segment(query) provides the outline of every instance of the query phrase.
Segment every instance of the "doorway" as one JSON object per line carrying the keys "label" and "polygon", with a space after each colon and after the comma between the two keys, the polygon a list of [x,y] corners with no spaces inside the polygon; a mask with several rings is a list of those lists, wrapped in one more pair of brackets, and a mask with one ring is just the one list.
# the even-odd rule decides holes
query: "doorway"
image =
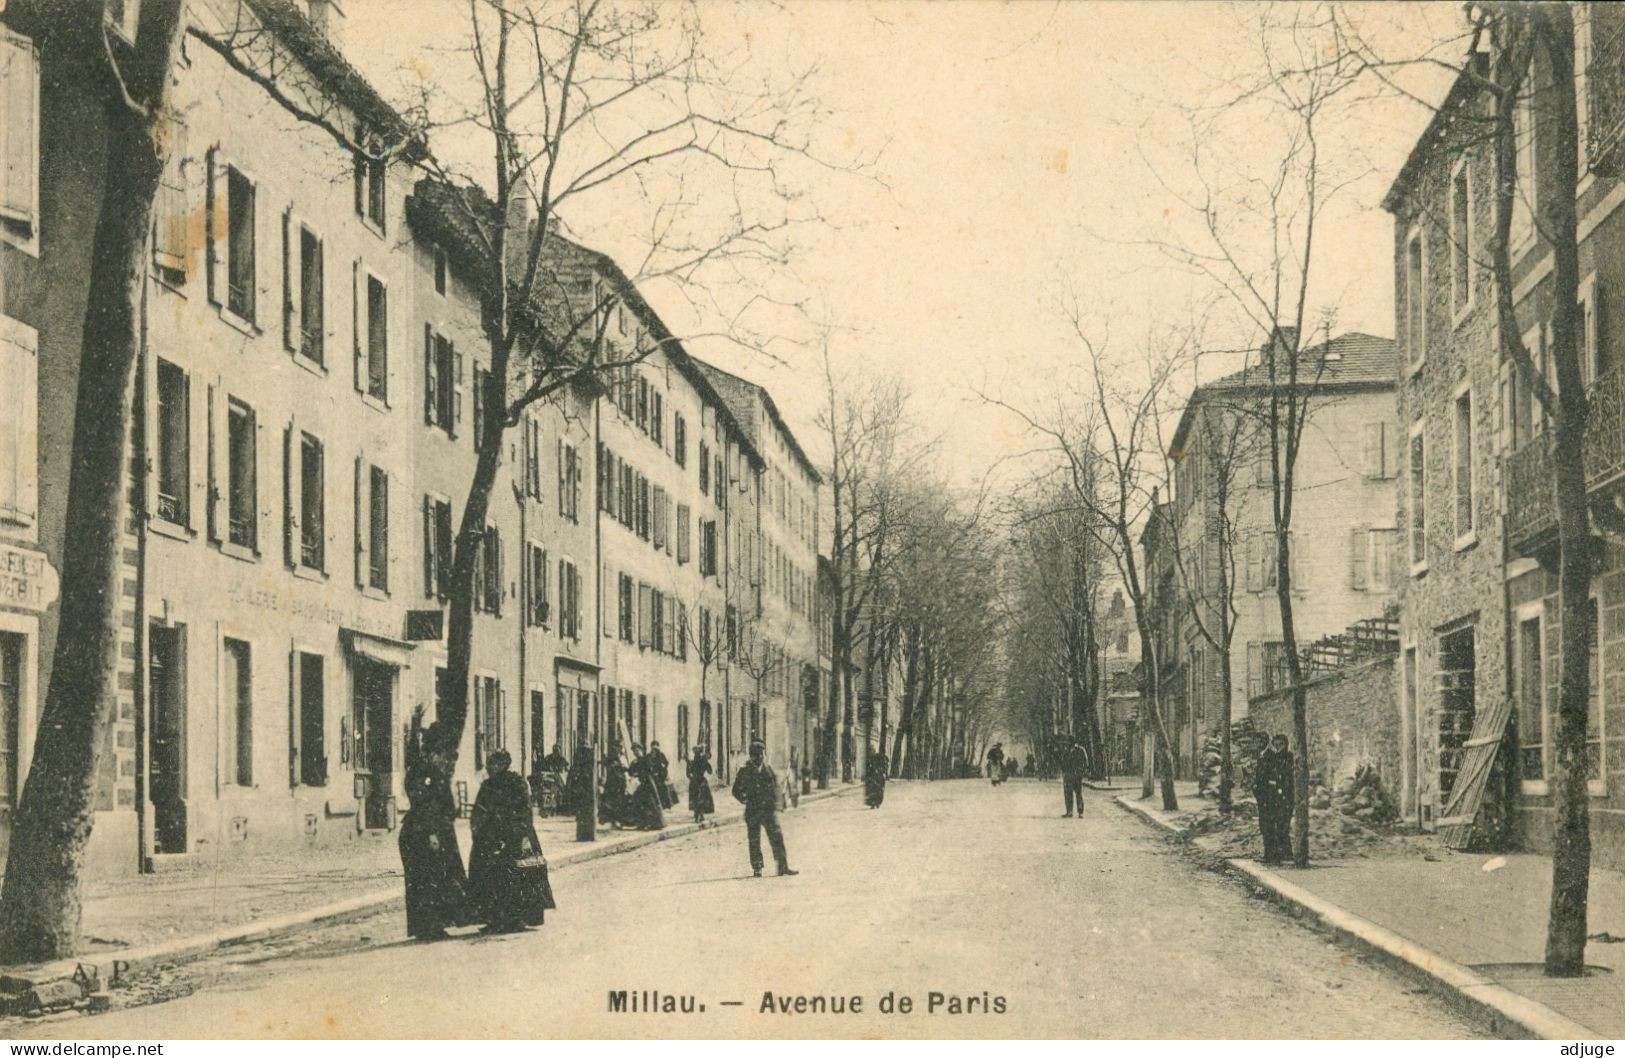
{"label": "doorway", "polygon": [[1471,736],[1476,715],[1476,674],[1474,629],[1470,626],[1444,634],[1440,640],[1440,692],[1438,722],[1438,780],[1439,804],[1447,805],[1461,769],[1467,741]]}
{"label": "doorway", "polygon": [[152,624],[149,631],[150,721],[148,764],[148,789],[153,811],[153,850],[155,854],[175,854],[188,852],[185,794],[185,736],[186,724],[184,626],[167,626]]}
{"label": "doorway", "polygon": [[360,654],[352,655],[353,691],[351,718],[355,741],[355,772],[361,778],[363,826],[368,829],[387,829],[392,827],[392,716],[396,668]]}

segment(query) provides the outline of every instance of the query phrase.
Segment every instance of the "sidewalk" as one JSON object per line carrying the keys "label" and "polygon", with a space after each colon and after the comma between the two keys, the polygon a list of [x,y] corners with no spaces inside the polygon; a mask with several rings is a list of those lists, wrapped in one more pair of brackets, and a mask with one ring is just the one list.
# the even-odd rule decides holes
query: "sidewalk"
{"label": "sidewalk", "polygon": [[[1249,859],[1227,859],[1230,870],[1305,917],[1391,962],[1461,1006],[1493,1018],[1506,1034],[1560,1039],[1625,1037],[1625,943],[1590,942],[1585,961],[1597,970],[1579,979],[1547,979],[1542,972],[1551,859],[1527,853],[1496,856],[1455,852],[1433,844],[1424,855],[1410,847],[1318,862],[1307,870],[1267,867]],[[1588,930],[1591,935],[1625,936],[1625,873],[1592,870]],[[1190,816],[1160,811],[1158,798],[1140,802],[1138,789],[1115,798],[1120,807],[1183,838]],[[1199,837],[1191,843],[1212,852],[1216,846]]]}
{"label": "sidewalk", "polygon": [[[84,899],[81,956],[34,967],[7,968],[0,978],[0,989],[13,992],[72,976],[79,966],[94,967],[103,981],[150,964],[180,961],[226,945],[260,940],[325,922],[364,916],[403,901],[402,873],[395,832],[364,835],[342,845],[202,862],[154,874],[89,882]],[[668,826],[659,832],[600,828],[594,843],[576,843],[574,818],[543,817],[535,821],[543,849],[553,870],[741,821],[742,811],[731,803],[701,826],[691,823],[681,805],[667,813]],[[802,795],[802,806],[862,788],[856,783]],[[459,845],[466,859],[471,843],[468,820],[458,820]],[[718,789],[719,806],[727,790]]]}

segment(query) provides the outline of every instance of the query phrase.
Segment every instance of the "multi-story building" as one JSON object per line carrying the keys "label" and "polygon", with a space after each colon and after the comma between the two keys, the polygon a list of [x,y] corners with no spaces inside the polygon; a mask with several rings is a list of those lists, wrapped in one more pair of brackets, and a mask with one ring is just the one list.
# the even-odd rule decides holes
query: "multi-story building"
{"label": "multi-story building", "polygon": [[[197,32],[278,42],[277,83],[362,142],[405,145],[386,162],[343,148],[326,129],[295,116],[210,47],[193,42],[175,75],[176,141],[158,201],[145,304],[126,548],[124,663],[97,799],[92,863],[148,868],[164,858],[385,836],[397,822],[406,734],[418,710],[430,721],[445,690],[444,618],[452,545],[472,476],[489,359],[478,294],[488,279],[466,217],[487,201],[476,191],[415,179],[410,130],[339,54],[337,4],[225,0],[188,7]],[[509,430],[477,557],[470,709],[457,777],[458,797],[470,797],[489,752],[504,747],[528,773],[551,751],[657,739],[679,767],[696,741],[710,744],[724,776],[754,730],[768,736],[782,765],[792,749],[787,656],[813,662],[811,520],[817,478],[763,390],[733,381],[756,395],[747,424],[610,259],[553,234],[546,252],[565,299],[608,313],[603,362],[628,364],[604,387],[596,376],[531,405]],[[50,666],[91,231],[100,200],[101,105],[67,56],[38,47],[27,18],[0,11],[0,151],[0,651],[0,841],[27,766]],[[777,646],[759,677],[746,643]],[[520,309],[539,323],[557,306],[543,299]],[[132,26],[109,25],[113,48],[126,47]]]}
{"label": "multi-story building", "polygon": [[[1494,155],[1482,146],[1478,116],[1488,104],[1469,73],[1458,79],[1396,179],[1385,203],[1395,219],[1396,318],[1400,337],[1398,427],[1407,439],[1399,492],[1400,524],[1404,528],[1399,699],[1403,770],[1402,810],[1425,827],[1477,817],[1482,834],[1536,849],[1550,848],[1554,806],[1549,785],[1560,657],[1555,498],[1550,417],[1533,394],[1533,381],[1501,349],[1498,295],[1485,259],[1495,220]],[[1608,4],[1578,5],[1575,75],[1581,122],[1578,193],[1580,368],[1592,404],[1583,455],[1593,505],[1618,503],[1625,474],[1625,334],[1607,324],[1609,291],[1625,290],[1625,219],[1618,151],[1624,126],[1625,16]],[[1597,862],[1616,867],[1625,862],[1625,547],[1599,530],[1591,616],[1592,671],[1587,747],[1593,849]],[[1547,382],[1555,386],[1551,347],[1553,253],[1536,223],[1539,209],[1556,191],[1550,75],[1539,58],[1532,72],[1533,89],[1516,106],[1515,161],[1518,185],[1510,230],[1514,312],[1522,338]],[[1478,800],[1456,786],[1472,741],[1502,756]]]}
{"label": "multi-story building", "polygon": [[815,616],[818,575],[818,516],[820,475],[796,439],[767,390],[720,369],[705,364],[706,373],[765,463],[753,486],[744,490],[756,515],[733,520],[730,527],[730,555],[749,590],[734,602],[741,640],[736,666],[746,682],[748,699],[741,703],[752,733],[766,741],[770,761],[805,772],[808,724],[816,724],[822,699]]}
{"label": "multi-story building", "polygon": [[[1161,628],[1159,693],[1181,775],[1194,777],[1205,738],[1218,718],[1222,681],[1220,656],[1201,628],[1221,640],[1220,533],[1227,530],[1233,549],[1231,670],[1232,718],[1246,716],[1248,698],[1272,692],[1287,679],[1276,588],[1270,452],[1259,412],[1270,386],[1266,370],[1262,363],[1196,388],[1187,402],[1169,447],[1176,487],[1162,514],[1170,523],[1154,536],[1146,564]],[[1299,371],[1308,411],[1296,464],[1290,542],[1296,638],[1302,647],[1367,618],[1380,617],[1395,600],[1398,535],[1394,495],[1399,449],[1394,424],[1394,342],[1364,334],[1350,333],[1301,349]]]}

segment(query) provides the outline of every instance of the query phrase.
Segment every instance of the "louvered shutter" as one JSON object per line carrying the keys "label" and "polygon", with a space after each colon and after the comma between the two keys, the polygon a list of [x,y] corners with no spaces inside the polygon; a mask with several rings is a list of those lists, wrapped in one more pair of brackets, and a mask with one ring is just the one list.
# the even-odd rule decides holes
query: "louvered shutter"
{"label": "louvered shutter", "polygon": [[1369,587],[1368,572],[1368,559],[1369,531],[1363,528],[1350,529],[1349,540],[1350,572],[1350,587],[1354,590],[1365,590]]}
{"label": "louvered shutter", "polygon": [[217,375],[214,383],[207,388],[207,514],[206,518],[208,539],[219,542],[228,538],[230,476],[229,413],[227,396],[221,378]]}
{"label": "louvered shutter", "polygon": [[0,217],[26,224],[33,228],[37,225],[37,181],[39,150],[38,54],[31,41],[0,26],[0,69],[6,74],[0,77],[0,143]]}

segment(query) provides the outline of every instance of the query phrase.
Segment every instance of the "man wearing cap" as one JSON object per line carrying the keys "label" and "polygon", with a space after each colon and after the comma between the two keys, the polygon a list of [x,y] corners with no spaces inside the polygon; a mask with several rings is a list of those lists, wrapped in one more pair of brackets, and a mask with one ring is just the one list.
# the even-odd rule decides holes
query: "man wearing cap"
{"label": "man wearing cap", "polygon": [[778,778],[765,761],[765,745],[760,739],[753,739],[749,745],[749,761],[740,768],[732,788],[733,796],[745,806],[745,821],[747,826],[749,857],[754,876],[761,877],[764,864],[760,836],[762,828],[766,830],[780,877],[799,873],[789,867],[782,833],[777,819],[778,799]]}

